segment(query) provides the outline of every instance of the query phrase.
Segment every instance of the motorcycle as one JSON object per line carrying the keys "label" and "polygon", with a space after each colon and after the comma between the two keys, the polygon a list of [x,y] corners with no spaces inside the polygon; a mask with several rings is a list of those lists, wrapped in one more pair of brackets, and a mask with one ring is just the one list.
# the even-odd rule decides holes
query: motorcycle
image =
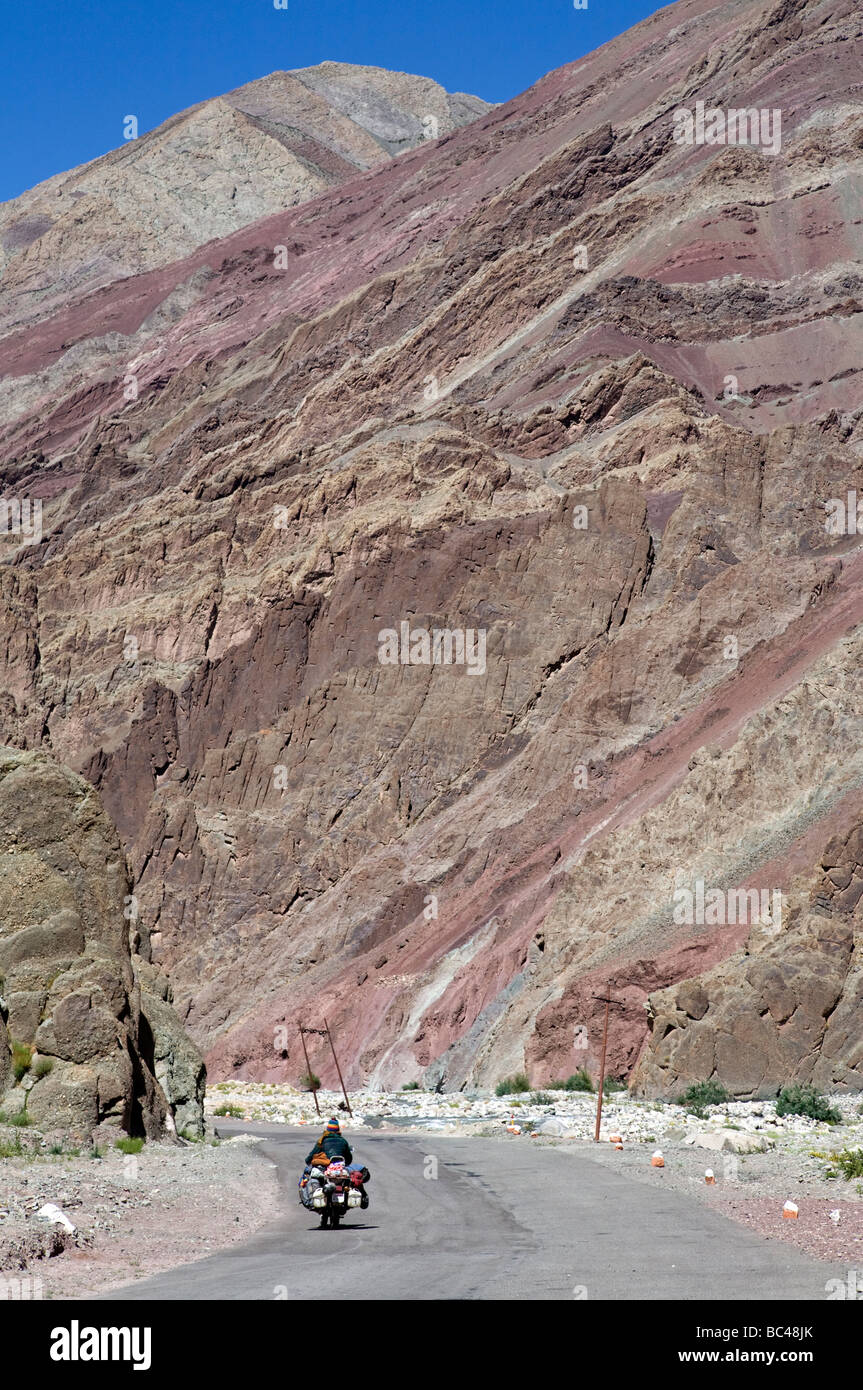
{"label": "motorcycle", "polygon": [[300,1189],[301,1200],[310,1210],[320,1213],[320,1227],[337,1229],[344,1216],[350,1211],[364,1205],[363,1174],[368,1171],[349,1170],[343,1160],[334,1160],[325,1168],[318,1166],[301,1180]]}

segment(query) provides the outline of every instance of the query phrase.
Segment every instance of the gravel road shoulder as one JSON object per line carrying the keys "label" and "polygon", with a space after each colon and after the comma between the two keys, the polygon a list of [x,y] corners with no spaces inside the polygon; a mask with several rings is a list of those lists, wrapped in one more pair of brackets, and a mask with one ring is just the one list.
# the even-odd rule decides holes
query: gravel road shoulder
{"label": "gravel road shoulder", "polygon": [[[248,1239],[279,1212],[276,1168],[261,1152],[258,1140],[243,1138],[188,1144],[146,1144],[137,1155],[106,1148],[98,1158],[84,1152],[78,1155],[16,1156],[0,1160],[0,1294],[13,1298],[22,1287],[28,1297],[80,1299],[194,1261]],[[38,1217],[39,1209],[50,1203],[58,1206],[77,1230],[72,1235]],[[14,1284],[26,1277],[30,1284]]]}

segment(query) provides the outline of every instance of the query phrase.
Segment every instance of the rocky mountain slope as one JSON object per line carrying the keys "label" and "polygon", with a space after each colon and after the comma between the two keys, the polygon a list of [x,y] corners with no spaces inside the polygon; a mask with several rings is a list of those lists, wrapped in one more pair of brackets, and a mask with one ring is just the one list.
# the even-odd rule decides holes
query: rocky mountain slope
{"label": "rocky mountain slope", "polygon": [[54,177],[0,207],[0,324],[18,324],[75,294],[168,263],[259,218],[300,203],[427,140],[448,133],[488,110],[488,103],[467,94],[450,94],[430,79],[369,67],[329,62],[311,68],[275,73],[185,111],[90,163]]}
{"label": "rocky mountain slope", "polygon": [[136,973],[128,934],[137,914],[119,841],[92,786],[44,754],[0,748],[0,1100],[8,1118],[25,1112],[29,1123],[47,1132],[67,1132],[85,1137],[113,1130],[158,1137],[167,1129],[203,1133],[203,1064],[172,1010],[158,994],[168,994],[152,967],[141,962]]}
{"label": "rocky mountain slope", "polygon": [[[331,1023],[350,1082],[488,1083],[525,1066],[536,1083],[597,1063],[603,992],[613,990],[611,1070],[639,1081],[666,1092],[710,1059],[740,1095],[771,1090],[794,1069],[860,1089],[863,1067],[848,1021],[859,1008],[859,902],[830,897],[826,932],[799,895],[832,840],[858,826],[863,775],[859,686],[863,572],[856,531],[827,532],[824,506],[860,486],[863,178],[862,21],[853,0],[680,0],[618,39],[460,129],[155,269],[28,304],[29,319],[0,340],[3,497],[41,501],[42,540],[0,536],[0,726],[6,743],[50,749],[100,789],[132,863],[146,949],[169,974],[179,1010],[214,1074],[295,1081],[304,1068],[295,1024]],[[753,985],[750,924],[678,921],[675,894],[701,880],[717,892],[754,888],[791,894]],[[675,112],[698,106],[781,111],[781,146],[677,143]],[[779,1037],[760,1068],[727,1065],[727,1050],[697,1040],[725,1027],[737,999]],[[812,974],[830,966],[819,1027],[793,1018],[801,938]],[[433,630],[464,634],[474,665],[433,662]],[[767,965],[787,982],[775,1012],[763,978]],[[330,1083],[334,1068],[322,1050],[312,1065]]]}

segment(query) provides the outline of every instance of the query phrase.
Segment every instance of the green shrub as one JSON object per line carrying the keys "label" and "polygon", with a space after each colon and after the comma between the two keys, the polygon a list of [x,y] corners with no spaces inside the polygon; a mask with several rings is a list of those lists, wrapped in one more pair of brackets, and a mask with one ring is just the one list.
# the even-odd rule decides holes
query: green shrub
{"label": "green shrub", "polygon": [[691,1113],[703,1119],[706,1106],[724,1103],[732,1099],[724,1086],[715,1079],[691,1084],[677,1102]]}
{"label": "green shrub", "polygon": [[54,1063],[52,1058],[46,1057],[40,1057],[35,1064],[33,1068],[34,1077],[38,1080],[43,1078],[48,1075],[52,1071]]}
{"label": "green shrub", "polygon": [[224,1103],[218,1107],[213,1112],[215,1116],[238,1118],[242,1119],[244,1116],[244,1112],[242,1108],[234,1104],[228,1103]]}
{"label": "green shrub", "polygon": [[604,1077],[603,1090],[604,1094],[612,1094],[627,1091],[627,1083],[617,1078],[609,1077]]}
{"label": "green shrub", "polygon": [[0,1159],[22,1156],[23,1150],[19,1136],[15,1135],[11,1140],[7,1140],[0,1138]]}
{"label": "green shrub", "polygon": [[121,1152],[125,1154],[137,1154],[142,1150],[144,1142],[143,1138],[137,1137],[124,1137],[116,1140],[114,1147]]}
{"label": "green shrub", "polygon": [[320,1089],[321,1085],[320,1078],[312,1072],[306,1072],[300,1079],[298,1088],[306,1091],[315,1092]]}
{"label": "green shrub", "polygon": [[586,1068],[581,1067],[576,1073],[568,1077],[564,1085],[565,1090],[572,1092],[581,1092],[594,1093],[594,1084],[592,1079]]}
{"label": "green shrub", "polygon": [[842,1173],[846,1180],[863,1177],[863,1149],[846,1149],[838,1153],[831,1155],[832,1161]]}
{"label": "green shrub", "polygon": [[412,1091],[420,1089],[420,1083],[417,1081],[411,1081],[403,1084],[401,1088],[403,1091]]}
{"label": "green shrub", "polygon": [[48,1154],[53,1157],[62,1157],[75,1158],[80,1157],[81,1149],[77,1146],[70,1145],[66,1141],[58,1140],[50,1145],[48,1149]]}
{"label": "green shrub", "polygon": [[17,1114],[8,1118],[8,1124],[12,1126],[20,1128],[29,1126],[32,1123],[25,1109],[21,1109]]}
{"label": "green shrub", "polygon": [[500,1097],[512,1094],[520,1094],[529,1092],[531,1088],[527,1076],[523,1073],[518,1073],[510,1078],[506,1078],[499,1083],[495,1090],[495,1094]]}
{"label": "green shrub", "polygon": [[552,1098],[544,1092],[539,1091],[532,1094],[531,1100],[534,1105],[547,1105],[552,1103]]}
{"label": "green shrub", "polygon": [[834,1124],[841,1123],[842,1118],[841,1113],[836,1107],[832,1106],[817,1091],[814,1086],[806,1084],[799,1085],[795,1084],[781,1088],[776,1105],[777,1116],[798,1115],[805,1116],[815,1120]]}
{"label": "green shrub", "polygon": [[12,1041],[12,1056],[13,1070],[16,1082],[20,1082],[24,1076],[30,1069],[32,1063],[33,1047],[29,1044]]}

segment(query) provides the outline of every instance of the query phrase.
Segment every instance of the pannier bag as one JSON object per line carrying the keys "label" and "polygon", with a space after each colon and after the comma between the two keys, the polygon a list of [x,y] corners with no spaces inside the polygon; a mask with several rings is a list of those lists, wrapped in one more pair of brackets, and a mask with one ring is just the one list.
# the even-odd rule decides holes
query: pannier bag
{"label": "pannier bag", "polygon": [[305,1170],[299,1181],[299,1194],[302,1204],[308,1208],[312,1208],[314,1195],[321,1190],[320,1185],[320,1170],[315,1170],[310,1164]]}

